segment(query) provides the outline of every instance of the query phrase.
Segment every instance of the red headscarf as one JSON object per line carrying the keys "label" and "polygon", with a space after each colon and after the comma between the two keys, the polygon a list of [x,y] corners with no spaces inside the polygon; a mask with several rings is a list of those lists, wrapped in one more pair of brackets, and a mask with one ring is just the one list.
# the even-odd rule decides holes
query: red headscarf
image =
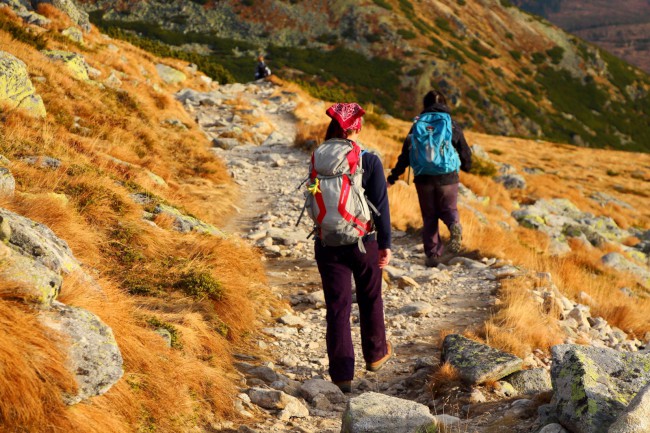
{"label": "red headscarf", "polygon": [[359,131],[362,125],[361,118],[365,114],[365,110],[357,103],[337,103],[327,109],[326,114],[330,117],[338,122],[344,131],[351,130]]}

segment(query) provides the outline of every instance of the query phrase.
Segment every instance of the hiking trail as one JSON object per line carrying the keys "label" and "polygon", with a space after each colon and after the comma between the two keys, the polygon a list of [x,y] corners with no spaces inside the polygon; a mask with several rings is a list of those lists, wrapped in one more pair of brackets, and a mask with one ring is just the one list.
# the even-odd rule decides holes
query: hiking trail
{"label": "hiking trail", "polygon": [[[284,390],[287,394],[300,396],[300,387],[307,379],[318,378],[328,380],[325,341],[325,305],[319,276],[313,256],[313,240],[307,240],[311,221],[306,214],[299,226],[295,226],[304,202],[302,191],[297,189],[307,173],[310,154],[293,146],[297,124],[292,113],[295,108],[295,95],[267,83],[221,86],[210,94],[225,100],[245,101],[270,122],[274,130],[260,145],[249,144],[215,147],[214,152],[224,160],[243,193],[238,212],[225,228],[264,251],[269,282],[273,292],[290,306],[275,321],[267,311],[268,322],[258,343],[271,359],[271,364],[242,354],[238,367],[246,378],[241,390],[257,386]],[[338,433],[341,429],[341,417],[348,399],[369,390],[419,402],[430,406],[433,414],[458,413],[458,408],[447,407],[443,401],[434,400],[426,387],[427,377],[440,360],[439,337],[441,331],[450,330],[461,332],[485,321],[496,301],[497,279],[496,259],[477,261],[458,257],[456,265],[429,269],[424,266],[424,254],[419,236],[393,230],[392,264],[385,270],[389,280],[384,286],[385,319],[388,339],[392,342],[396,356],[378,373],[366,372],[361,352],[357,304],[353,304],[351,317],[353,337],[357,359],[352,393],[340,399],[319,398],[308,403],[309,416],[281,420],[273,410],[264,410],[253,404],[243,390],[236,407],[252,422],[236,431]],[[225,105],[200,104],[194,107],[198,119],[211,119],[208,125],[220,124],[239,115]],[[214,128],[202,126],[206,134],[214,134]],[[481,421],[473,417],[471,428]]]}

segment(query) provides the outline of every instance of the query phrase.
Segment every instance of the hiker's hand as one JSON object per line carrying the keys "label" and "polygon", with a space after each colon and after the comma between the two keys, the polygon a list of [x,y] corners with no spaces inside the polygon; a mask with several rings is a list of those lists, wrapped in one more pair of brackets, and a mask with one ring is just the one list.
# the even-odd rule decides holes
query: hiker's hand
{"label": "hiker's hand", "polygon": [[379,252],[379,258],[378,263],[379,267],[383,269],[384,267],[388,265],[392,256],[391,250],[389,249],[380,249]]}

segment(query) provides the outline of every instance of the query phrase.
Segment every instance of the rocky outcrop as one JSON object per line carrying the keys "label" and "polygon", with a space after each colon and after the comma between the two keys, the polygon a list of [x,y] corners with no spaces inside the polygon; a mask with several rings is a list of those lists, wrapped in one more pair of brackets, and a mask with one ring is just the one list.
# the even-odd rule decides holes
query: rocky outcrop
{"label": "rocky outcrop", "polygon": [[171,218],[173,222],[172,224],[174,229],[182,233],[187,233],[193,231],[222,237],[226,237],[226,234],[222,231],[214,226],[206,223],[194,217],[184,214],[176,208],[163,204],[158,204],[153,213],[156,215],[160,214]]}
{"label": "rocky outcrop", "polygon": [[646,385],[635,397],[623,413],[608,430],[608,433],[645,433],[650,431],[650,385]]}
{"label": "rocky outcrop", "polygon": [[555,392],[551,403],[554,407],[555,414],[560,423],[574,433],[606,433],[608,429],[623,412],[638,392],[650,382],[650,355],[637,353],[627,353],[605,348],[598,348],[574,345],[559,345],[552,348],[553,363],[551,370],[553,388]]}
{"label": "rocky outcrop", "polygon": [[59,50],[43,50],[42,53],[53,61],[62,62],[76,80],[86,81],[90,80],[88,71],[89,67],[84,58],[79,54],[71,52]]}
{"label": "rocky outcrop", "polygon": [[70,27],[66,29],[64,29],[61,33],[61,34],[67,37],[74,42],[76,42],[82,44],[84,41],[83,37],[83,33],[78,28],[74,27]]}
{"label": "rocky outcrop", "polygon": [[496,381],[517,371],[521,370],[523,363],[521,359],[513,355],[500,351],[457,334],[452,334],[445,337],[443,344],[443,351],[442,355],[443,361],[450,363],[458,372],[463,381],[470,384],[481,384],[487,381]]}
{"label": "rocky outcrop", "polygon": [[435,426],[435,419],[430,413],[427,407],[418,403],[373,392],[367,392],[350,400],[343,415],[343,424],[340,433],[414,433],[427,432],[426,427]]}
{"label": "rocky outcrop", "polygon": [[613,252],[605,255],[601,258],[602,263],[606,266],[622,272],[629,273],[636,277],[637,280],[646,287],[650,288],[650,270],[647,268],[639,265],[628,259],[620,253]]}
{"label": "rocky outcrop", "polygon": [[73,0],[31,0],[32,4],[35,8],[38,4],[47,3],[51,4],[69,16],[71,20],[82,28],[86,32],[90,32],[91,27],[88,13],[78,8]]}
{"label": "rocky outcrop", "polygon": [[41,97],[37,95],[34,86],[31,81],[25,63],[13,55],[0,50],[0,104],[8,105],[11,108],[21,108],[35,117],[46,117],[46,110]]}
{"label": "rocky outcrop", "polygon": [[75,404],[81,401],[104,393],[123,376],[123,360],[111,329],[94,314],[82,309],[65,305],[55,301],[50,309],[39,312],[39,318],[45,325],[61,334],[67,339],[68,367],[74,374],[78,388],[76,394],[64,396],[67,404]]}
{"label": "rocky outcrop", "polygon": [[101,289],[93,279],[83,271],[66,242],[59,238],[46,226],[4,209],[0,208],[0,262],[2,266],[2,277],[19,283],[22,293],[16,293],[17,297],[29,304],[38,311],[38,317],[46,325],[64,338],[62,342],[68,355],[67,366],[76,378],[78,388],[76,394],[64,396],[64,400],[70,405],[105,392],[123,375],[121,354],[111,331],[95,314],[80,308],[68,306],[56,301],[64,280],[64,275],[73,273],[93,289]]}

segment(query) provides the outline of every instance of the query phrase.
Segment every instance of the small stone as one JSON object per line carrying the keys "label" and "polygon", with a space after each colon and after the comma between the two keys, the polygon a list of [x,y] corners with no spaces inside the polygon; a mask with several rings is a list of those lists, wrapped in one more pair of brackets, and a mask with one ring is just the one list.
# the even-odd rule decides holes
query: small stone
{"label": "small stone", "polygon": [[473,389],[471,393],[470,394],[470,403],[474,404],[487,402],[487,400],[484,394],[478,389]]}
{"label": "small stone", "polygon": [[545,426],[540,430],[539,429],[539,433],[570,433],[561,425],[556,423],[552,423]]}

